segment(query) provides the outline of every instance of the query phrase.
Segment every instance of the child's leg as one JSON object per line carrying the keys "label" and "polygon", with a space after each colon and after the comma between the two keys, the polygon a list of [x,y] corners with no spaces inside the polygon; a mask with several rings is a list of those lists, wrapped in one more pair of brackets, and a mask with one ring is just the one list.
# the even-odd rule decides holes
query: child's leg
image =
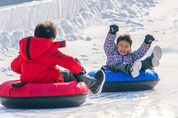
{"label": "child's leg", "polygon": [[73,77],[73,73],[71,71],[67,70],[63,70],[61,75],[63,76],[64,80],[64,82],[69,82],[73,80],[77,80]]}
{"label": "child's leg", "polygon": [[160,59],[162,55],[162,51],[160,47],[159,46],[155,46],[153,50],[152,55],[141,61],[142,62],[142,66],[141,70],[152,69],[155,67],[159,66],[159,59]]}
{"label": "child's leg", "polygon": [[116,73],[120,71],[125,73],[129,75],[133,75],[131,76],[136,77],[139,75],[139,71],[141,68],[141,62],[138,60],[136,61],[132,64],[128,63],[130,64],[126,63],[120,62],[117,63],[113,66],[109,68],[112,72],[116,72]]}
{"label": "child's leg", "polygon": [[139,70],[141,69],[142,65],[141,61],[140,60],[136,60],[133,64],[130,69],[131,74],[134,78],[138,76],[139,74]]}
{"label": "child's leg", "polygon": [[152,66],[151,57],[151,56],[148,57],[140,62],[142,62],[142,65],[141,70],[151,69],[155,68]]}
{"label": "child's leg", "polygon": [[120,71],[121,72],[123,72],[129,75],[131,75],[130,69],[131,65],[131,64],[120,62],[117,63],[111,67],[107,67],[110,69],[108,70],[112,70],[111,71],[116,73]]}
{"label": "child's leg", "polygon": [[94,96],[98,96],[101,92],[105,81],[105,75],[103,71],[101,70],[97,71],[97,72],[94,77],[92,77],[86,74],[84,74],[79,77],[81,81],[82,81],[87,85],[89,89],[92,93]]}
{"label": "child's leg", "polygon": [[[105,76],[103,71],[101,70],[100,70],[94,75],[96,76],[92,77],[86,74],[81,75],[81,77],[79,79],[85,83],[88,87],[90,91],[91,91],[94,96],[98,96],[101,92],[105,81]],[[67,70],[63,70],[62,73],[63,79],[64,77],[64,82],[69,82],[73,80],[77,80],[73,75],[73,73],[71,71]]]}

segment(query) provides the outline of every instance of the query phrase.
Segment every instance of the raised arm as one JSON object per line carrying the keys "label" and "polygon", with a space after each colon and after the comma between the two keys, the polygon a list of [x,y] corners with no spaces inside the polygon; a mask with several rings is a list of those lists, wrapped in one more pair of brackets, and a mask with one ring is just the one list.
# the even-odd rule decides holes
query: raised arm
{"label": "raised arm", "polygon": [[146,45],[144,42],[141,46],[141,47],[138,48],[138,50],[134,51],[134,55],[133,58],[134,56],[134,61],[138,60],[144,56],[148,51],[150,47],[150,45]]}
{"label": "raised arm", "polygon": [[115,49],[116,51],[116,46],[115,42],[116,34],[119,29],[120,28],[116,25],[111,25],[110,28],[109,33],[107,35],[104,45],[104,50],[107,56],[111,55],[112,54]]}
{"label": "raised arm", "polygon": [[116,36],[117,35],[111,35],[109,32],[108,34],[105,41],[104,45],[104,49],[106,56],[108,56],[112,54],[112,53],[116,48],[115,40]]}
{"label": "raised arm", "polygon": [[153,36],[148,34],[149,35],[146,35],[143,43],[139,49],[135,51],[134,52],[134,61],[135,61],[143,57],[148,51],[151,46],[151,43],[155,40]]}

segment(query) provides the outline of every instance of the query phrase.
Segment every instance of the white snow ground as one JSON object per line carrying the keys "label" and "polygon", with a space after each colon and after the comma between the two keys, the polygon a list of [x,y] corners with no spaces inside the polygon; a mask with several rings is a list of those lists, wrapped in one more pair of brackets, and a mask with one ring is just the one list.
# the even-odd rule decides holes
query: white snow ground
{"label": "white snow ground", "polygon": [[[178,44],[177,36],[178,28],[178,0],[102,0],[85,0],[87,2],[79,7],[75,6],[74,8],[75,13],[71,11],[75,16],[71,18],[64,17],[63,19],[49,19],[57,24],[58,32],[58,36],[57,40],[61,40],[63,39],[67,40],[67,47],[60,49],[63,52],[80,59],[83,65],[87,70],[87,71],[99,69],[106,61],[106,57],[103,50],[104,41],[110,25],[114,23],[120,26],[119,34],[128,33],[130,34],[134,42],[132,48],[133,50],[138,48],[143,41],[146,34],[152,34],[156,39],[147,55],[150,55],[152,50],[155,45],[159,45],[163,50],[163,54],[160,66],[155,69],[161,79],[156,87],[152,90],[136,92],[129,92],[101,93],[99,97],[94,97],[90,93],[87,101],[79,107],[68,108],[28,110],[12,109],[8,109],[0,105],[0,118],[22,118],[26,117],[31,118],[45,118],[49,117],[60,118],[134,118],[178,118],[178,104],[177,100],[178,96],[178,80],[176,75],[178,68],[178,48],[176,47]],[[0,31],[0,84],[5,81],[19,78],[19,76],[10,70],[10,62],[18,55],[18,41],[25,36],[33,35],[34,26],[27,22],[23,22],[30,27],[25,29],[20,25],[16,26],[16,30],[10,31],[10,25]],[[37,2],[29,4],[36,6]],[[38,7],[41,12],[43,7]],[[24,5],[28,8],[28,3]],[[0,19],[5,17],[3,14]],[[52,2],[56,0],[48,0]],[[12,8],[18,8],[18,6]],[[0,8],[0,11],[4,8]],[[17,17],[14,17],[13,21]]]}

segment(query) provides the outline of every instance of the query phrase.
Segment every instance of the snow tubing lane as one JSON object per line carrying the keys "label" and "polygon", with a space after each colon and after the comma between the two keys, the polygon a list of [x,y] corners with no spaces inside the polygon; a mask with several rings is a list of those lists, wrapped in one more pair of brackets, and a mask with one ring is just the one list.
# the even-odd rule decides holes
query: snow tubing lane
{"label": "snow tubing lane", "polygon": [[25,109],[29,109],[48,108],[54,108],[71,107],[78,106],[85,102],[87,100],[88,94],[89,93],[88,88],[86,84],[82,82],[79,83],[75,81],[68,82],[62,83],[29,83],[23,86],[19,87],[11,87],[12,82],[13,83],[18,83],[19,81],[20,80],[17,80],[13,81],[9,81],[5,82],[0,85],[0,103],[4,106],[8,108]]}
{"label": "snow tubing lane", "polygon": [[[130,75],[128,75],[122,72],[114,73],[110,71],[105,71],[105,76],[106,78],[105,83],[103,87],[103,92],[120,92],[133,91],[137,91],[153,89],[157,84],[160,79],[159,79],[157,74],[153,71],[149,69],[144,71],[142,70],[140,70],[139,73],[140,73],[138,77],[134,78]],[[98,71],[92,70],[94,71],[91,71],[87,74],[93,77],[96,73]]]}

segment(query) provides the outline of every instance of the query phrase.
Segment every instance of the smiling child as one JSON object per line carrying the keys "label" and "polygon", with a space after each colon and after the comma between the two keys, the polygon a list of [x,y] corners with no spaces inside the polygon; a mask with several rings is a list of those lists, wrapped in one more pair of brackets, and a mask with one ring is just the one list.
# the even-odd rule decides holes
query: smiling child
{"label": "smiling child", "polygon": [[156,46],[154,47],[152,55],[141,61],[140,60],[148,51],[150,49],[152,41],[154,41],[155,40],[153,36],[148,34],[147,36],[146,34],[144,41],[140,47],[137,49],[139,50],[131,51],[132,40],[130,35],[126,34],[120,35],[117,39],[116,43],[115,45],[116,34],[119,29],[120,28],[116,25],[111,25],[110,28],[109,32],[106,38],[104,45],[104,50],[107,57],[107,60],[106,65],[104,69],[106,71],[119,72],[117,71],[126,72],[124,73],[134,76],[132,77],[137,77],[139,74],[139,70],[145,70],[150,68],[157,67],[159,64],[159,59],[161,58],[162,54],[161,48],[158,46]]}

